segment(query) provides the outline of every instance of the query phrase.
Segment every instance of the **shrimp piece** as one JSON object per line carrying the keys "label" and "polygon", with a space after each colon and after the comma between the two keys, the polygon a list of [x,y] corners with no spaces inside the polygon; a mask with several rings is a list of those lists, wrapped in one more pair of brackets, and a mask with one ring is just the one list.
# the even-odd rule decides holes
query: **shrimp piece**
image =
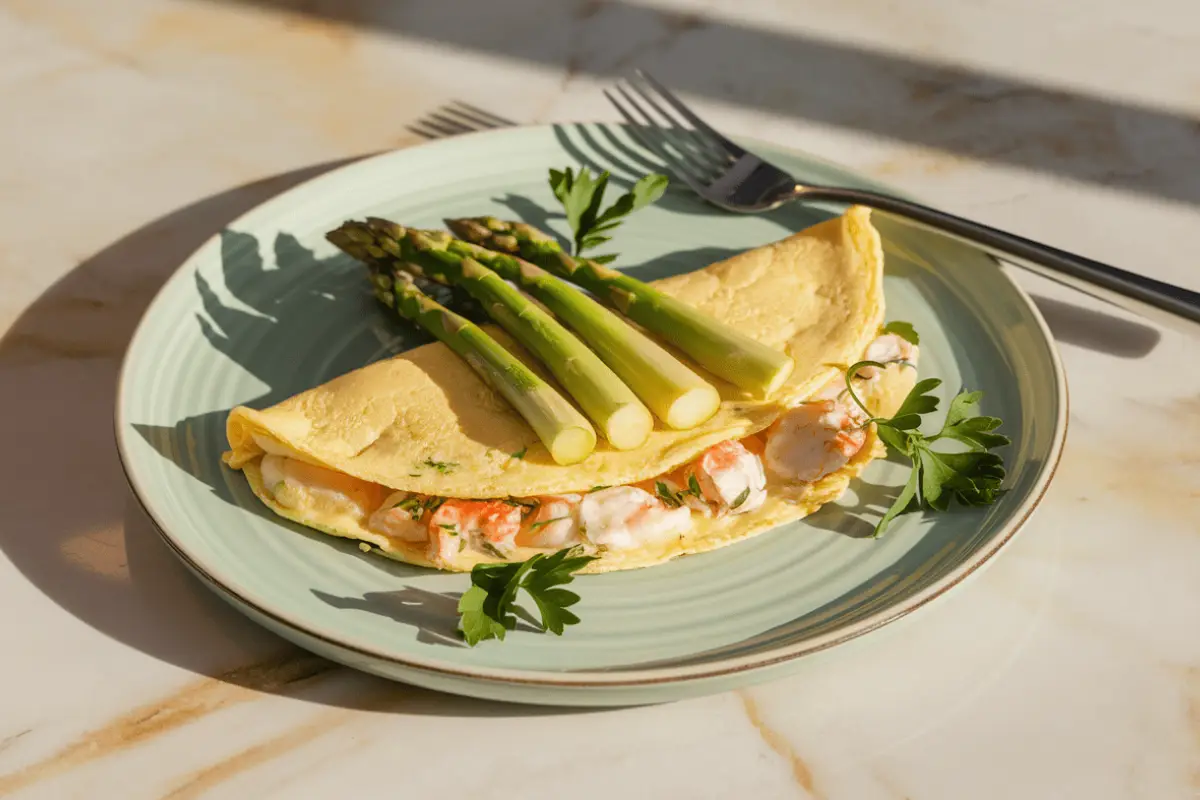
{"label": "shrimp piece", "polygon": [[515,540],[521,528],[522,507],[499,500],[472,500],[446,499],[429,518],[428,529],[432,547],[440,554],[443,550],[456,553],[468,547],[502,557],[509,555],[516,548]]}
{"label": "shrimp piece", "polygon": [[717,515],[746,513],[758,509],[766,500],[766,477],[760,457],[736,440],[728,440],[711,447],[684,469],[685,483],[691,488],[691,478],[695,478],[704,502],[714,508]]}
{"label": "shrimp piece", "polygon": [[534,547],[548,549],[559,549],[581,543],[579,515],[579,509],[582,497],[579,493],[539,497],[537,510],[527,518],[525,529],[518,540],[519,543]]}
{"label": "shrimp piece", "polygon": [[268,454],[260,461],[260,473],[264,486],[281,506],[292,508],[306,508],[330,514],[344,515],[361,520],[379,505],[385,491],[381,486],[306,462],[280,455]]}
{"label": "shrimp piece", "polygon": [[584,534],[594,543],[615,549],[626,549],[680,535],[690,529],[693,523],[690,509],[683,506],[671,508],[645,490],[632,486],[618,486],[589,493],[583,496],[579,510],[579,518]]}
{"label": "shrimp piece", "polygon": [[861,411],[834,400],[824,399],[801,404],[789,410],[768,429],[768,440],[765,453],[766,462],[772,471],[790,480],[801,482],[815,481],[843,467],[865,445],[867,433],[863,425],[865,418]]}
{"label": "shrimp piece", "polygon": [[426,542],[429,538],[428,527],[420,521],[425,512],[423,496],[400,491],[389,495],[382,505],[370,517],[367,524],[368,529],[397,540],[408,542]]}

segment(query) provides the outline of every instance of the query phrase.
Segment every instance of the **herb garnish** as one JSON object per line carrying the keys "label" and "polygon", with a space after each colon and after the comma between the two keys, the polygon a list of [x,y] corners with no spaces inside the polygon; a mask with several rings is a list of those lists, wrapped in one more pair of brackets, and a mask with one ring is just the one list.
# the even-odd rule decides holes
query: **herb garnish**
{"label": "herb garnish", "polygon": [[487,552],[495,557],[502,559],[507,557],[497,548],[491,543],[485,540],[481,540],[479,543],[480,547]]}
{"label": "herb garnish", "polygon": [[750,494],[750,488],[747,487],[737,496],[730,506],[731,510],[738,508],[746,502]]}
{"label": "herb garnish", "polygon": [[[929,393],[942,384],[940,379],[926,378],[916,383],[894,416],[889,419],[871,417],[866,424],[875,423],[878,434],[891,451],[906,456],[913,466],[907,482],[894,502],[876,525],[875,536],[880,536],[898,515],[926,508],[941,512],[947,509],[953,497],[966,506],[984,506],[992,504],[1005,491],[1000,488],[1005,476],[1003,458],[989,451],[1010,444],[1008,436],[991,432],[1003,423],[999,418],[977,414],[977,408],[983,395],[982,391],[960,392],[951,402],[941,429],[936,435],[926,436],[919,431],[922,415],[936,411],[940,400]],[[852,379],[863,366],[886,369],[887,365],[873,360],[853,364],[846,372],[847,393],[864,412],[871,414],[852,388]],[[932,444],[943,439],[955,440],[966,446],[966,452],[949,453],[932,450]]]}
{"label": "herb garnish", "polygon": [[523,460],[526,454],[527,454],[528,446],[525,446],[518,451],[510,454],[512,458],[517,459]]}
{"label": "herb garnish", "polygon": [[458,536],[457,524],[452,523],[439,523],[438,527],[449,532],[452,535]]}
{"label": "herb garnish", "polygon": [[609,485],[595,485],[588,491],[591,493],[603,490],[612,487]]}
{"label": "herb garnish", "polygon": [[426,458],[423,465],[434,469],[443,475],[448,474],[460,465],[456,462],[437,461],[431,458]]}
{"label": "herb garnish", "polygon": [[911,323],[902,321],[894,321],[885,325],[882,330],[885,334],[894,334],[899,336],[914,345],[919,345],[919,336]]}
{"label": "herb garnish", "polygon": [[474,566],[471,573],[472,586],[463,594],[458,605],[461,629],[465,640],[471,647],[486,639],[504,639],[507,631],[516,628],[517,618],[511,611],[518,592],[523,587],[539,608],[541,630],[561,635],[565,627],[579,622],[579,617],[567,609],[579,601],[579,595],[559,587],[572,582],[574,573],[599,556],[583,555],[578,547],[561,550],[549,556],[540,553],[521,563],[481,563]]}
{"label": "herb garnish", "polygon": [[[654,202],[664,193],[669,181],[665,175],[654,173],[646,175],[637,181],[629,192],[618,198],[610,207],[600,211],[610,174],[605,170],[594,178],[586,167],[581,167],[576,175],[570,166],[564,170],[550,169],[549,182],[555,195],[563,206],[573,234],[573,255],[580,256],[584,250],[592,249],[609,241],[612,236],[605,235],[619,226],[627,215]],[[588,257],[600,263],[608,263],[616,258],[616,253]]]}
{"label": "herb garnish", "polygon": [[530,530],[535,530],[555,522],[566,520],[570,519],[569,515],[537,522],[530,525]]}
{"label": "herb garnish", "polygon": [[657,496],[668,506],[674,508],[681,506],[682,502],[678,496],[668,488],[664,482],[660,481],[656,481],[655,488]]}

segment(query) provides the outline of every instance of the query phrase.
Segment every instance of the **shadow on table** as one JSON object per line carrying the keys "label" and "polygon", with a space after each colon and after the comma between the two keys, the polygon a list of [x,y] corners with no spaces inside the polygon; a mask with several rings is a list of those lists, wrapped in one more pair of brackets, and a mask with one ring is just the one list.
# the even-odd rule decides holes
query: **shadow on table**
{"label": "shadow on table", "polygon": [[1154,328],[1110,314],[1039,295],[1034,295],[1033,299],[1057,341],[1071,344],[1122,358],[1141,358],[1150,353],[1157,345],[1162,335]]}
{"label": "shadow on table", "polygon": [[[0,340],[5,392],[0,393],[0,433],[11,456],[0,465],[0,506],[6,513],[0,532],[0,550],[29,582],[64,610],[103,634],[154,657],[205,677],[184,692],[203,691],[213,681],[347,707],[401,707],[407,713],[459,716],[494,716],[563,713],[559,710],[480,701],[440,694],[355,673],[295,647],[236,613],[193,579],[168,548],[125,484],[113,437],[114,396],[121,358],[142,314],[165,279],[203,242],[244,212],[291,186],[348,162],[342,160],[283,174],[212,196],[155,220],[80,263],[25,309]],[[258,323],[225,308],[217,326],[244,326]],[[214,344],[231,331],[207,330]],[[181,695],[163,699],[164,704],[179,703]]]}

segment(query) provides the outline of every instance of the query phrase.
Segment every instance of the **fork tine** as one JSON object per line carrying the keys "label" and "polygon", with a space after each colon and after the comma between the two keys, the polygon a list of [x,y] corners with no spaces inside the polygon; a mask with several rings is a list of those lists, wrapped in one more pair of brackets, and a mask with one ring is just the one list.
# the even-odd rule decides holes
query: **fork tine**
{"label": "fork tine", "polygon": [[[643,120],[642,124],[657,133],[661,143],[658,151],[663,158],[674,165],[678,172],[686,164],[695,180],[706,183],[716,177],[717,170],[713,165],[702,163],[691,155],[686,148],[681,147],[668,136],[668,132],[660,125],[656,123],[654,119],[619,83],[614,87]],[[666,145],[670,145],[674,152],[674,156],[667,149]]]}
{"label": "fork tine", "polygon": [[634,80],[630,80],[628,85],[647,103],[674,129],[694,143],[697,157],[709,161],[709,169],[716,170],[727,168],[734,160],[729,151],[724,148],[720,142],[700,131],[683,124],[670,112],[664,109],[654,97],[654,93],[645,89]]}
{"label": "fork tine", "polygon": [[718,141],[735,157],[739,157],[745,153],[744,149],[735,144],[709,125],[647,72],[637,68],[636,75],[658,92],[666,101],[698,129],[703,131]]}

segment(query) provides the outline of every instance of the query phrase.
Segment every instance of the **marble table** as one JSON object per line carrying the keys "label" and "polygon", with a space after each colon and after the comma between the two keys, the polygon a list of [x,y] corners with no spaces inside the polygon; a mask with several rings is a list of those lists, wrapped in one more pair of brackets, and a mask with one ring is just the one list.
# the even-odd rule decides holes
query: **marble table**
{"label": "marble table", "polygon": [[112,442],[113,383],[130,332],[158,286],[193,248],[237,214],[333,164],[456,130],[430,116],[463,101],[520,123],[616,118],[599,91],[635,64],[653,70],[725,128],[790,145],[851,166],[954,211],[1169,281],[1200,290],[1200,7],[1192,0],[1049,2],[1042,0],[777,2],[772,0],[590,0],[285,2],[278,0],[0,0],[0,442],[0,796],[20,798],[366,797],[943,798],[1187,798],[1200,794],[1200,394],[1194,339],[1154,327],[1048,283],[1019,275],[1052,325],[1069,372],[1072,406],[1070,439],[1058,476],[1030,525],[987,571],[940,603],[807,665],[794,677],[738,692],[654,707],[583,712],[477,702],[394,685],[318,659],[262,631],[209,594],[178,565],[130,498]]}

